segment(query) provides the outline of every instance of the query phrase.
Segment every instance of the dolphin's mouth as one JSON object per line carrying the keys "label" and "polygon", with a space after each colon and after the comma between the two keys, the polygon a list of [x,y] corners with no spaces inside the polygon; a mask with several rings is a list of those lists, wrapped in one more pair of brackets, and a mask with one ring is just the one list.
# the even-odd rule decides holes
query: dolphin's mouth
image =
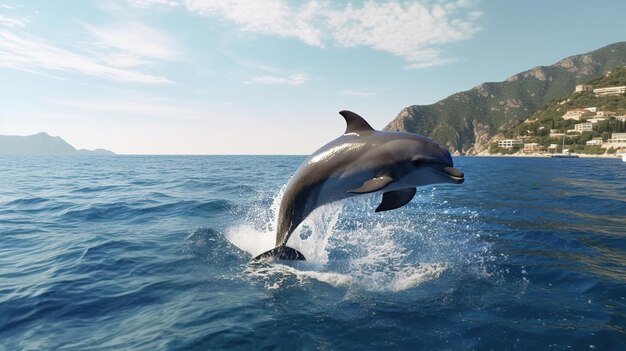
{"label": "dolphin's mouth", "polygon": [[450,177],[456,184],[460,184],[464,182],[464,173],[457,169],[453,167],[449,166],[445,167],[444,167],[440,170],[442,171]]}

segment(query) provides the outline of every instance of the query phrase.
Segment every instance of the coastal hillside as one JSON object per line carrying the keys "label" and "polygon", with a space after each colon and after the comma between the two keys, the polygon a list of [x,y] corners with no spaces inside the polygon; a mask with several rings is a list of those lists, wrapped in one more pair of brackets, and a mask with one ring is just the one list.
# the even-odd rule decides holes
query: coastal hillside
{"label": "coastal hillside", "polygon": [[470,90],[457,93],[431,105],[415,105],[404,108],[385,128],[385,130],[414,132],[428,136],[436,140],[451,150],[470,155],[482,153],[489,149],[492,137],[516,125],[553,100],[570,94],[576,85],[601,76],[613,69],[626,66],[626,42],[619,42],[591,52],[566,58],[550,66],[540,66],[515,75],[502,82],[483,83]]}
{"label": "coastal hillside", "polygon": [[12,136],[0,135],[0,155],[116,155],[113,152],[102,149],[90,150],[82,149],[78,150],[64,140],[60,137],[53,137],[44,132],[28,136]]}
{"label": "coastal hillside", "polygon": [[626,67],[609,70],[605,75],[576,86],[572,92],[563,98],[557,99],[548,104],[519,124],[500,133],[491,140],[489,154],[542,154],[568,151],[584,154],[603,155],[626,151]]}

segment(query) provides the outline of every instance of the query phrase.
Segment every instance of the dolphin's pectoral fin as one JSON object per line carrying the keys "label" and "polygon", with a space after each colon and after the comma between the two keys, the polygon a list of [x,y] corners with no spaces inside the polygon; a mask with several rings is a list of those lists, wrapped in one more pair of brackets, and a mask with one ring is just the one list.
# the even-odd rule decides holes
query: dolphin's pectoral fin
{"label": "dolphin's pectoral fin", "polygon": [[399,208],[405,205],[410,202],[416,193],[416,188],[408,188],[399,190],[384,192],[381,204],[374,210],[377,212],[391,210]]}
{"label": "dolphin's pectoral fin", "polygon": [[393,182],[394,180],[393,178],[387,175],[376,177],[366,181],[358,188],[347,191],[350,193],[354,193],[358,194],[369,193],[381,190]]}
{"label": "dolphin's pectoral fin", "polygon": [[259,255],[252,259],[252,262],[256,262],[269,260],[273,259],[288,260],[305,260],[304,255],[295,249],[287,246],[278,246]]}

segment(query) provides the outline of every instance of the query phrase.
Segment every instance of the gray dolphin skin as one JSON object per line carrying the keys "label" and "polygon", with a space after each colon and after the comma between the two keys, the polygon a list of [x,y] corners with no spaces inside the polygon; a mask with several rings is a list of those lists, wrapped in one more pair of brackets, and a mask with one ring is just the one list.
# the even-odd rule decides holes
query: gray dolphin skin
{"label": "gray dolphin skin", "polygon": [[447,150],[428,138],[412,133],[375,131],[360,115],[350,111],[342,111],[338,113],[346,119],[347,127],[345,133],[317,150],[300,166],[287,185],[279,207],[276,238],[276,247],[255,257],[253,261],[273,259],[304,260],[304,256],[298,251],[286,245],[291,235],[301,222],[315,209],[325,204],[366,193],[383,192],[382,201],[375,212],[391,210],[404,206],[415,196],[417,186],[439,183],[461,184],[464,180],[464,174],[455,168],[450,154]]}

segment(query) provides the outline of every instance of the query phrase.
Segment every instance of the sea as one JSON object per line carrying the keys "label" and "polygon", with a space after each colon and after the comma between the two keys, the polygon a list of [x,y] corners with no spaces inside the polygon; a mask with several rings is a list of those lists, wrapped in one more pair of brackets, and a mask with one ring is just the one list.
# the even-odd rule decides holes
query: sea
{"label": "sea", "polygon": [[317,209],[299,228],[289,242],[307,257],[307,261],[284,261],[250,264],[251,257],[273,247],[277,210],[284,187],[305,156],[135,156],[67,157],[1,156],[0,161],[0,350],[626,350],[626,164],[619,159],[569,159],[494,157],[456,157],[453,163],[467,175],[463,185],[444,184],[421,187],[411,203],[398,210],[375,213],[381,194],[363,195]]}

